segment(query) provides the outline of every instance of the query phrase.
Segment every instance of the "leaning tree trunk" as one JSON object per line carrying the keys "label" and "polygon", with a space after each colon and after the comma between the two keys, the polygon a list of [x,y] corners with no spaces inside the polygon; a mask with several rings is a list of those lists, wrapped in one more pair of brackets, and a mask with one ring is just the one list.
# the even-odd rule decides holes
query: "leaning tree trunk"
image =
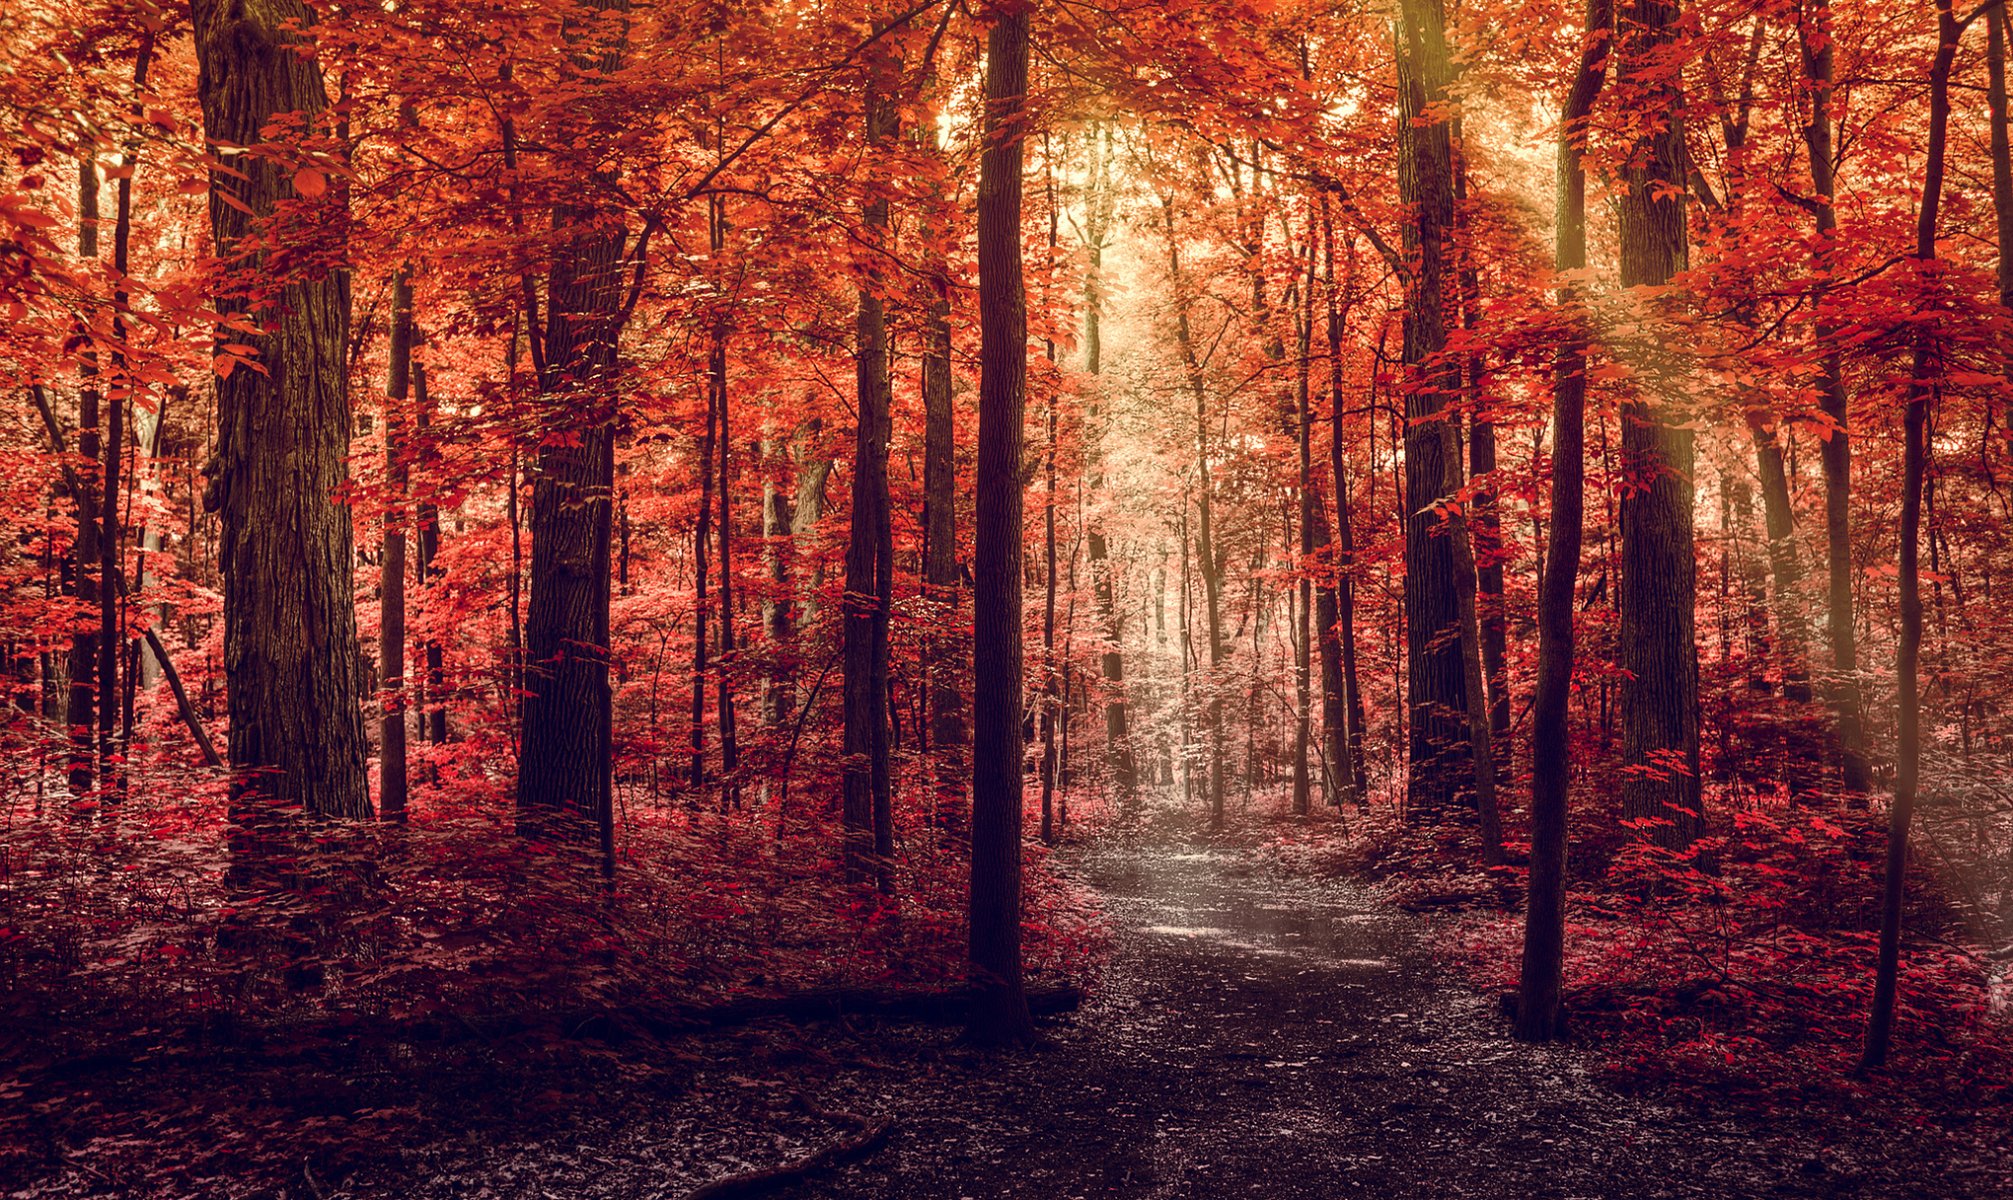
{"label": "leaning tree trunk", "polygon": [[[1617,665],[1626,672],[1622,689],[1624,774],[1620,787],[1624,818],[1644,824],[1645,834],[1668,851],[1686,851],[1704,831],[1699,772],[1698,662],[1694,633],[1695,570],[1693,528],[1695,443],[1671,346],[1645,344],[1641,388],[1622,407],[1622,470],[1629,483],[1619,501],[1621,556]],[[1621,283],[1626,288],[1664,288],[1686,264],[1685,183],[1687,176],[1681,127],[1671,117],[1642,132],[1625,174],[1626,190],[1620,201]],[[1638,98],[1648,112],[1676,113],[1683,99],[1676,79],[1639,80],[1646,64],[1664,61],[1678,35],[1680,16],[1677,0],[1631,0],[1622,17],[1619,72],[1637,78]]]}
{"label": "leaning tree trunk", "polygon": [[[1937,392],[1943,367],[1937,331],[1928,323],[1916,324],[1913,363],[1904,419],[1903,484],[1899,555],[1899,603],[1901,623],[1897,653],[1898,723],[1896,784],[1890,814],[1874,992],[1860,1071],[1883,1066],[1889,1051],[1898,990],[1899,943],[1911,817],[1918,790],[1921,758],[1919,671],[1922,624],[1919,555],[1924,480],[1931,451],[1926,434],[1930,406]],[[1961,32],[1949,0],[1936,0],[1940,42],[1930,70],[1930,123],[1915,250],[1916,268],[1926,274],[1936,259],[1938,222],[1945,165],[1951,70]]]}
{"label": "leaning tree trunk", "polygon": [[[1539,657],[1533,707],[1531,857],[1515,1033],[1522,1040],[1547,1041],[1564,1034],[1561,1004],[1570,772],[1569,704],[1574,663],[1574,603],[1583,532],[1586,342],[1574,325],[1554,353],[1552,523],[1539,599]],[[1563,277],[1586,266],[1586,204],[1582,149],[1586,119],[1604,82],[1614,0],[1588,0],[1579,69],[1565,104],[1558,147],[1556,266]],[[1576,288],[1563,282],[1559,297],[1562,308],[1576,304]]]}
{"label": "leaning tree trunk", "polygon": [[[370,814],[353,589],[353,543],[349,508],[334,496],[346,480],[350,419],[345,358],[349,316],[348,275],[340,269],[258,280],[261,290],[280,285],[277,298],[254,309],[252,276],[268,266],[264,254],[243,245],[283,199],[308,199],[312,221],[344,202],[325,174],[288,169],[277,157],[240,156],[231,170],[212,171],[210,216],[215,246],[228,265],[215,301],[221,314],[255,318],[265,332],[232,331],[228,339],[252,345],[258,366],[233,369],[217,380],[218,440],[205,505],[219,513],[230,759],[243,785],[265,800],[299,804],[311,814],[354,817]],[[313,121],[328,107],[320,72],[293,28],[313,22],[301,0],[192,0],[204,127],[211,146],[256,146],[275,117],[295,112]]]}
{"label": "leaning tree trunk", "polygon": [[1449,634],[1460,620],[1452,542],[1433,534],[1435,518],[1424,499],[1440,495],[1447,468],[1438,415],[1458,386],[1458,370],[1444,359],[1454,216],[1450,127],[1444,114],[1452,75],[1440,0],[1402,0],[1399,56],[1399,191],[1408,211],[1403,241],[1413,263],[1407,278],[1402,350],[1407,375],[1404,447],[1406,492],[1414,508],[1405,517],[1405,598],[1410,765],[1406,814],[1414,820],[1435,821],[1452,807],[1459,788],[1466,703],[1460,642]]}
{"label": "leaning tree trunk", "polygon": [[969,946],[972,987],[969,1036],[978,1043],[1027,1042],[1033,1035],[1023,984],[1021,947],[1022,703],[1023,455],[1027,330],[1020,236],[1029,28],[1028,8],[1016,4],[998,11],[987,41],[985,134],[977,201],[981,370],[975,529],[973,770]]}

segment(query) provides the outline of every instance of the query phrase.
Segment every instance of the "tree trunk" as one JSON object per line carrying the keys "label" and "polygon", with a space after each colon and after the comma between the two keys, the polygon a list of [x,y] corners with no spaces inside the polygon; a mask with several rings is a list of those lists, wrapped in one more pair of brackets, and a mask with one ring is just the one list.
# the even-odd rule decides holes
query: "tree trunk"
{"label": "tree trunk", "polygon": [[1219,671],[1227,657],[1221,618],[1221,567],[1215,546],[1210,459],[1210,418],[1208,389],[1191,330],[1187,286],[1180,261],[1172,198],[1162,198],[1162,209],[1171,287],[1174,292],[1177,343],[1195,410],[1195,460],[1197,483],[1196,569],[1203,583],[1209,651],[1205,724],[1209,742],[1208,798],[1212,827],[1221,829],[1225,816],[1225,751]]}
{"label": "tree trunk", "polygon": [[[73,636],[68,661],[69,687],[67,716],[71,745],[67,777],[72,797],[81,799],[91,790],[96,770],[95,737],[100,656],[99,626],[79,623]],[[101,593],[110,590],[100,573],[102,560],[100,525],[96,513],[103,500],[98,494],[81,492],[72,498],[77,507],[77,528],[68,575],[77,601],[96,612],[102,603]],[[88,461],[97,462],[101,447],[101,411],[96,354],[88,349],[81,354],[77,450]],[[92,261],[98,257],[99,178],[93,158],[87,154],[79,159],[79,258]]]}
{"label": "tree trunk", "polygon": [[406,538],[408,469],[400,437],[410,380],[412,328],[412,296],[408,272],[402,268],[394,278],[386,400],[383,417],[389,499],[385,511],[381,571],[380,668],[382,699],[379,806],[384,821],[404,822],[408,797],[407,748],[407,715],[405,699],[406,577]]}
{"label": "tree trunk", "polygon": [[950,282],[945,265],[939,260],[933,282],[936,293],[926,316],[923,334],[922,391],[925,413],[924,446],[924,591],[934,607],[937,625],[927,663],[930,736],[937,788],[936,811],[940,828],[960,832],[965,826],[964,801],[968,741],[961,688],[969,642],[954,633],[961,591],[957,560],[955,430],[951,365]]}
{"label": "tree trunk", "polygon": [[[1338,643],[1343,720],[1330,723],[1330,752],[1342,780],[1343,791],[1363,803],[1368,803],[1367,769],[1364,756],[1365,718],[1358,676],[1354,631],[1354,547],[1343,390],[1342,345],[1347,311],[1338,297],[1334,263],[1333,223],[1323,214],[1327,288],[1327,329],[1331,418],[1330,465],[1337,507],[1334,604],[1336,609],[1334,641]],[[1370,422],[1373,468],[1375,420],[1373,412]]]}
{"label": "tree trunk", "polygon": [[[710,644],[709,555],[712,542],[711,526],[714,474],[712,469],[718,417],[717,397],[711,385],[710,356],[703,429],[697,460],[701,498],[693,535],[694,589],[693,609],[694,625],[690,710],[688,782],[691,793],[690,803],[697,804],[707,778],[705,718]],[[721,219],[718,197],[709,198],[709,228],[717,232]],[[716,332],[712,340],[719,345],[724,335]]]}
{"label": "tree trunk", "polygon": [[718,417],[718,508],[717,519],[720,622],[716,688],[716,702],[723,783],[722,809],[739,807],[738,750],[735,722],[735,703],[732,670],[736,647],[733,600],[731,478],[731,436],[726,343],[724,335],[713,344],[709,358],[709,389]]}
{"label": "tree trunk", "polygon": [[[240,368],[217,380],[219,434],[206,506],[220,513],[230,762],[255,794],[320,815],[360,817],[370,813],[353,590],[350,510],[334,496],[346,480],[350,417],[345,358],[349,313],[348,276],[337,270],[288,280],[277,302],[255,313],[268,332],[230,334],[255,348],[260,369]],[[286,25],[311,23],[311,12],[298,0],[192,0],[206,138],[212,145],[255,146],[275,116],[296,112],[313,120],[328,107],[319,69]],[[218,254],[228,257],[282,199],[294,199],[294,174],[274,158],[246,156],[230,172],[212,171],[210,221]],[[261,268],[263,255],[254,255],[221,280],[216,306],[227,316],[247,313],[248,274]],[[340,187],[323,204],[344,204]],[[229,192],[243,208],[224,202]]]}
{"label": "tree trunk", "polygon": [[1798,28],[1806,78],[1810,87],[1811,121],[1803,128],[1812,183],[1814,220],[1820,243],[1812,301],[1816,313],[1815,336],[1821,354],[1820,406],[1827,419],[1829,435],[1822,440],[1821,457],[1825,489],[1825,524],[1828,560],[1827,631],[1833,666],[1827,687],[1838,721],[1841,781],[1848,795],[1863,795],[1870,786],[1862,702],[1859,687],[1852,589],[1853,571],[1850,525],[1851,459],[1848,398],[1843,378],[1843,353],[1837,321],[1827,315],[1827,266],[1836,232],[1834,197],[1836,186],[1831,109],[1833,60],[1828,0],[1807,0]]}
{"label": "tree trunk", "polygon": [[[421,732],[424,740],[439,746],[447,741],[447,718],[443,647],[434,622],[429,620],[428,632],[422,647],[425,671]],[[431,499],[422,499],[417,506],[418,528],[418,551],[417,576],[428,602],[433,601],[440,574],[435,565],[440,550],[441,532],[439,508]],[[432,408],[428,390],[428,377],[424,363],[412,362],[412,384],[416,406],[416,423],[423,441],[430,427]],[[413,334],[415,347],[419,342],[419,334],[416,328]]]}
{"label": "tree trunk", "polygon": [[[1583,532],[1586,342],[1576,326],[1554,352],[1553,401],[1552,523],[1539,599],[1539,658],[1533,703],[1531,858],[1515,1035],[1526,1041],[1548,1041],[1564,1034],[1561,1005],[1570,774],[1569,702],[1574,664],[1574,604]],[[1557,157],[1556,266],[1562,275],[1586,266],[1585,178],[1581,160],[1585,121],[1603,84],[1614,12],[1612,0],[1588,0],[1578,71],[1564,107]],[[1558,302],[1568,309],[1577,303],[1574,286],[1562,283]]]}
{"label": "tree trunk", "polygon": [[1028,8],[1014,3],[999,10],[987,38],[985,138],[977,197],[981,370],[975,532],[973,774],[969,943],[971,983],[974,989],[968,1036],[977,1043],[1026,1043],[1033,1033],[1023,986],[1021,952],[1021,835],[1023,796],[1021,763],[1023,486],[1022,477],[1027,330],[1020,236],[1029,25]]}
{"label": "tree trunk", "polygon": [[1406,497],[1404,594],[1406,625],[1410,767],[1407,790],[1407,816],[1416,821],[1437,820],[1453,806],[1459,786],[1459,752],[1453,747],[1467,736],[1460,715],[1467,709],[1458,637],[1459,603],[1453,547],[1448,538],[1433,536],[1435,519],[1425,500],[1439,494],[1448,473],[1438,415],[1458,387],[1458,370],[1444,359],[1454,213],[1450,130],[1444,112],[1452,76],[1440,0],[1403,0],[1399,55],[1399,191],[1408,208],[1403,242],[1413,264],[1407,278],[1402,347],[1407,379],[1404,448]]}
{"label": "tree trunk", "polygon": [[1312,469],[1311,347],[1315,274],[1314,231],[1310,220],[1306,245],[1306,263],[1296,332],[1298,360],[1296,369],[1297,447],[1298,608],[1295,617],[1295,681],[1296,721],[1292,791],[1293,811],[1298,815],[1309,815],[1312,807],[1312,782],[1309,759],[1312,735],[1312,651],[1313,567],[1315,546],[1314,523],[1317,506]]}
{"label": "tree trunk", "polygon": [[[1130,740],[1130,715],[1125,685],[1122,622],[1116,610],[1107,539],[1100,510],[1106,489],[1101,442],[1105,407],[1098,383],[1093,382],[1084,433],[1086,462],[1084,468],[1095,503],[1085,523],[1085,540],[1101,634],[1107,639],[1099,663],[1106,683],[1104,709],[1107,748],[1118,811],[1124,816],[1138,812],[1138,775],[1136,759]],[[1117,194],[1111,179],[1112,152],[1109,127],[1102,127],[1092,134],[1096,142],[1085,232],[1089,260],[1084,283],[1084,338],[1085,370],[1094,380],[1101,374],[1104,252]]]}
{"label": "tree trunk", "polygon": [[[1622,813],[1658,845],[1684,853],[1703,832],[1698,733],[1698,668],[1694,629],[1695,569],[1693,540],[1694,442],[1678,366],[1668,345],[1645,345],[1643,355],[1648,368],[1622,411],[1622,471],[1629,484],[1620,498],[1621,554],[1618,665],[1624,670]],[[1663,288],[1687,263],[1684,190],[1687,177],[1681,131],[1673,117],[1642,133],[1625,173],[1626,191],[1621,200],[1621,284],[1628,288]],[[1632,76],[1668,56],[1681,22],[1677,0],[1630,0],[1621,20],[1621,74]],[[1675,114],[1683,101],[1675,80],[1639,84],[1648,110]]]}
{"label": "tree trunk", "polygon": [[[1918,323],[1915,330],[1913,363],[1904,420],[1903,485],[1899,554],[1899,602],[1901,622],[1897,652],[1898,717],[1897,772],[1889,823],[1875,984],[1864,1051],[1859,1065],[1862,1073],[1884,1065],[1888,1054],[1897,1001],[1900,931],[1912,811],[1918,791],[1921,755],[1919,674],[1922,621],[1919,552],[1924,480],[1931,451],[1925,431],[1943,367],[1938,331],[1928,323]],[[1915,250],[1916,268],[1926,272],[1935,261],[1950,104],[1950,77],[1961,31],[1952,11],[1952,0],[1936,0],[1940,42],[1930,70],[1930,123]]]}
{"label": "tree trunk", "polygon": [[[844,705],[844,756],[842,770],[844,845],[847,878],[856,884],[871,878],[883,893],[892,892],[891,825],[883,816],[890,808],[890,737],[887,674],[891,565],[887,551],[890,533],[887,463],[891,403],[886,318],[879,271],[870,267],[859,289],[856,325],[856,376],[858,403],[843,625]],[[870,152],[894,139],[898,115],[887,88],[893,67],[879,50],[869,64],[871,74],[866,101],[866,137]],[[867,201],[863,213],[866,240],[877,245],[887,238],[888,201],[877,196]]]}

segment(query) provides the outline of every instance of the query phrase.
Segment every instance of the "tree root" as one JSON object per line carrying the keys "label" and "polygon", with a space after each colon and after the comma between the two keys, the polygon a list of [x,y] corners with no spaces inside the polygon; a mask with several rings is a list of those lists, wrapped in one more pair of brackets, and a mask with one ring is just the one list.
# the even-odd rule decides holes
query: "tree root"
{"label": "tree root", "polygon": [[875,1121],[857,1114],[842,1112],[828,1112],[815,1108],[800,1096],[799,1103],[815,1115],[854,1126],[856,1134],[791,1161],[774,1167],[755,1169],[709,1182],[689,1193],[685,1200],[727,1200],[731,1198],[756,1196],[800,1181],[815,1173],[822,1172],[871,1155],[887,1142],[895,1123],[891,1118]]}

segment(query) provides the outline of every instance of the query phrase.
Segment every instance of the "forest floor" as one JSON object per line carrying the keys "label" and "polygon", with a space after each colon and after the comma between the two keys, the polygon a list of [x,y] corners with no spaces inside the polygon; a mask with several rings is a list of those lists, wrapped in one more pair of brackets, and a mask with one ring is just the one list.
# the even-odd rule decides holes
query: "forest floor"
{"label": "forest floor", "polygon": [[1525,1047],[1508,1039],[1492,998],[1481,997],[1434,958],[1426,921],[1382,903],[1362,884],[1277,877],[1239,851],[1167,841],[1075,852],[1073,870],[1102,893],[1114,928],[1106,969],[1082,1011],[1046,1025],[1044,1045],[1029,1054],[983,1053],[957,1045],[954,1030],[897,1023],[754,1027],[698,1038],[644,1069],[633,1063],[544,1116],[427,1147],[372,1154],[330,1184],[307,1175],[299,1196],[528,1197],[678,1200],[710,1180],[792,1161],[855,1133],[842,1114],[893,1122],[885,1146],[771,1195],[958,1200],[1000,1197],[1503,1197],[1507,1198],[1762,1197],[1998,1198],[2013,1194],[2013,1140],[2005,1129],[1887,1128],[1833,1112],[1699,1111],[1616,1093],[1597,1081],[1598,1064],[1584,1047]]}

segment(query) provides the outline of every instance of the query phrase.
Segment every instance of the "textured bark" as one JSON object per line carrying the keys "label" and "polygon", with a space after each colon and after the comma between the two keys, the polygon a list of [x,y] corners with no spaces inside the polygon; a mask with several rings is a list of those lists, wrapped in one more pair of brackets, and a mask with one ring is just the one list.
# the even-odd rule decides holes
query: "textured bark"
{"label": "textured bark", "polygon": [[1311,362],[1315,265],[1313,228],[1310,221],[1306,246],[1306,264],[1297,324],[1296,404],[1298,571],[1295,641],[1295,682],[1296,722],[1292,790],[1294,813],[1307,816],[1312,808],[1312,782],[1309,759],[1312,737],[1313,560],[1316,544],[1314,522],[1318,508],[1314,484],[1312,452]]}
{"label": "textured bark", "polygon": [[382,819],[403,822],[408,799],[406,675],[406,491],[409,473],[400,438],[403,410],[409,394],[412,334],[412,294],[407,273],[402,269],[394,279],[384,426],[387,466],[387,490],[391,497],[384,516],[385,527],[381,566],[380,672],[382,693],[379,805]]}
{"label": "textured bark", "polygon": [[[844,735],[842,790],[846,875],[856,883],[871,877],[882,892],[892,891],[891,852],[890,724],[888,707],[888,635],[892,590],[892,560],[887,466],[891,402],[883,282],[877,268],[869,268],[859,288],[856,327],[857,417],[843,623]],[[866,137],[870,152],[895,137],[897,114],[888,85],[894,65],[879,51],[868,62],[870,78],[866,100]],[[875,196],[863,207],[864,238],[873,245],[888,237],[888,201]]]}
{"label": "textured bark", "polygon": [[[1899,968],[1899,942],[1911,820],[1919,786],[1921,752],[1919,674],[1922,627],[1919,550],[1924,484],[1932,452],[1926,430],[1943,367],[1936,328],[1920,322],[1915,329],[1913,362],[1904,418],[1903,483],[1899,553],[1899,603],[1901,623],[1897,651],[1898,724],[1896,781],[1889,817],[1875,983],[1864,1050],[1859,1066],[1862,1072],[1882,1066],[1888,1056],[1897,1000]],[[1961,30],[1953,14],[1951,0],[1936,0],[1939,43],[1930,71],[1930,124],[1914,254],[1919,269],[1935,262],[1950,107],[1950,79]]]}
{"label": "textured bark", "polygon": [[[1533,705],[1531,851],[1527,907],[1514,1032],[1523,1041],[1548,1041],[1564,1034],[1561,1004],[1570,776],[1569,702],[1574,664],[1574,604],[1583,533],[1586,342],[1576,328],[1553,353],[1553,399],[1552,522],[1539,598],[1539,656]],[[1586,264],[1585,178],[1581,155],[1585,121],[1604,82],[1614,0],[1588,0],[1579,68],[1564,106],[1558,149],[1555,264],[1561,273],[1582,270]],[[1576,303],[1575,289],[1569,283],[1559,290],[1562,307]]]}
{"label": "textured bark", "polygon": [[[1827,687],[1838,724],[1842,786],[1852,795],[1866,792],[1870,783],[1858,671],[1852,588],[1853,572],[1850,529],[1851,457],[1849,398],[1844,385],[1842,348],[1837,323],[1826,315],[1827,275],[1820,269],[1813,287],[1816,341],[1821,351],[1820,406],[1828,420],[1829,435],[1822,440],[1821,459],[1825,490],[1825,525],[1828,560],[1827,634],[1831,649],[1831,672]],[[1811,120],[1803,130],[1812,182],[1814,222],[1819,236],[1819,267],[1823,267],[1836,232],[1834,197],[1836,185],[1831,111],[1833,67],[1828,0],[1806,0],[1798,27],[1805,74],[1810,88]]]}
{"label": "textured bark", "polygon": [[[348,277],[342,270],[287,280],[276,293],[251,291],[264,256],[246,240],[280,200],[293,197],[292,174],[272,158],[239,157],[231,174],[211,172],[210,222],[218,253],[232,261],[216,299],[221,313],[254,313],[264,331],[229,335],[254,347],[262,370],[241,368],[218,380],[218,443],[206,502],[220,514],[230,763],[260,796],[330,817],[370,814],[352,577],[353,549],[350,512],[334,495],[346,479],[350,413],[345,366],[349,311]],[[318,67],[285,26],[312,21],[300,0],[194,0],[192,7],[206,137],[213,146],[254,146],[276,114],[300,113],[312,120],[328,106]],[[341,191],[332,187],[325,203],[340,204]],[[229,191],[244,208],[223,201]]]}
{"label": "textured bark", "polygon": [[[73,635],[68,660],[69,689],[66,714],[71,743],[67,777],[72,797],[81,797],[90,791],[95,775],[95,737],[100,651],[98,626],[80,624]],[[80,480],[71,497],[79,512],[72,559],[67,573],[73,593],[80,603],[97,610],[107,589],[100,574],[102,558],[100,526],[95,514],[103,499]],[[81,354],[78,424],[78,451],[88,461],[97,461],[101,445],[101,402],[95,353],[87,349]],[[99,178],[94,161],[87,156],[79,160],[79,258],[94,259],[98,256]]]}
{"label": "textured bark", "polygon": [[1021,761],[1023,489],[1022,466],[1026,373],[1027,325],[1020,233],[1029,25],[1027,8],[1012,1],[997,12],[987,42],[985,135],[977,199],[981,372],[975,528],[973,767],[969,950],[973,994],[968,1034],[977,1043],[1026,1043],[1034,1035],[1023,983],[1021,945],[1021,835],[1023,796]]}
{"label": "textured bark", "polygon": [[[1694,482],[1695,443],[1672,355],[1663,346],[1645,345],[1642,352],[1647,367],[1634,395],[1622,407],[1621,463],[1625,481],[1619,504],[1621,540],[1618,664],[1627,674],[1622,687],[1624,773],[1620,787],[1624,819],[1649,823],[1643,834],[1669,850],[1686,851],[1704,830],[1699,770],[1697,649],[1695,639]],[[1677,115],[1683,97],[1674,81],[1637,84],[1642,104],[1667,117],[1641,134],[1624,175],[1627,188],[1620,202],[1622,285],[1631,288],[1663,288],[1686,265],[1685,153]],[[1618,71],[1631,75],[1667,58],[1681,19],[1677,0],[1634,0],[1621,10]]]}
{"label": "textured bark", "polygon": [[1444,116],[1421,120],[1444,110],[1452,75],[1440,0],[1402,0],[1399,54],[1399,192],[1407,210],[1403,244],[1412,264],[1407,276],[1402,350],[1406,371],[1404,455],[1406,488],[1404,604],[1406,619],[1409,755],[1407,816],[1418,821],[1436,820],[1453,807],[1460,781],[1466,703],[1459,635],[1459,607],[1453,545],[1434,533],[1435,518],[1425,500],[1440,494],[1447,471],[1439,414],[1458,387],[1458,369],[1443,359],[1452,275],[1450,257],[1454,218],[1450,128]]}

